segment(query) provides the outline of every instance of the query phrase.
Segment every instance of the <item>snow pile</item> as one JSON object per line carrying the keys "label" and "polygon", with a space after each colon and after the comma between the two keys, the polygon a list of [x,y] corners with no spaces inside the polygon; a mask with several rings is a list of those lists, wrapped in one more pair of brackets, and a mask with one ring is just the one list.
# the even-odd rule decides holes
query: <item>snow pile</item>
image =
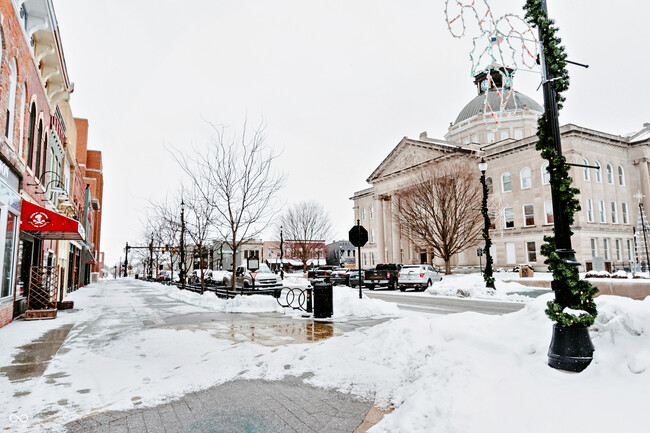
{"label": "snow pile", "polygon": [[[173,286],[167,286],[154,283],[147,283],[174,299],[193,305],[220,312],[233,313],[277,312],[292,315],[303,315],[304,311],[289,308],[283,309],[271,295],[254,295],[238,296],[228,300],[219,298],[212,292],[206,292],[202,295],[194,292],[180,290]],[[394,303],[366,297],[359,299],[358,292],[345,286],[333,286],[333,319],[338,319],[346,317],[359,317],[396,316],[400,315],[398,306]],[[292,288],[300,287],[301,280],[289,280]],[[285,301],[287,292],[283,291],[280,298],[281,302]],[[297,300],[293,303],[297,305]]]}
{"label": "snow pile", "polygon": [[268,295],[258,295],[236,296],[231,299],[223,299],[216,296],[214,292],[206,292],[202,295],[198,293],[185,290],[180,290],[174,286],[166,286],[152,283],[156,289],[161,291],[168,297],[190,304],[221,312],[234,313],[276,312],[284,311],[273,297]]}
{"label": "snow pile", "polygon": [[292,274],[285,273],[283,283],[283,287],[294,288],[306,288],[311,286],[309,280],[300,275]]}
{"label": "snow pile", "polygon": [[346,286],[333,286],[333,318],[335,319],[347,316],[362,317],[393,316],[399,316],[400,314],[397,304],[377,299],[372,299],[366,296],[359,300],[358,290],[351,289]]}
{"label": "snow pile", "polygon": [[[503,316],[495,316],[467,313],[430,318],[412,317],[397,319],[320,343],[291,355],[298,348],[294,346],[265,359],[265,377],[276,379],[286,373],[298,375],[310,372],[315,374],[307,380],[316,386],[330,387],[368,397],[376,395],[379,400],[396,409],[369,432],[497,432],[504,433],[564,431],[637,431],[645,422],[645,409],[650,402],[650,371],[650,298],[640,301],[611,296],[597,297],[600,313],[591,334],[595,349],[593,363],[581,374],[569,374],[547,367],[547,355],[553,325],[543,312],[552,295],[545,295],[527,304],[521,311]],[[288,372],[281,371],[284,364],[292,365]],[[600,402],[606,402],[607,410],[600,410]]]}
{"label": "snow pile", "polygon": [[426,293],[433,295],[479,298],[498,300],[517,301],[526,302],[532,298],[516,294],[512,292],[523,292],[530,291],[531,288],[515,282],[507,282],[499,280],[495,280],[495,290],[491,290],[487,289],[482,274],[469,274],[465,275],[445,275],[441,281],[433,283],[432,287],[426,290]]}

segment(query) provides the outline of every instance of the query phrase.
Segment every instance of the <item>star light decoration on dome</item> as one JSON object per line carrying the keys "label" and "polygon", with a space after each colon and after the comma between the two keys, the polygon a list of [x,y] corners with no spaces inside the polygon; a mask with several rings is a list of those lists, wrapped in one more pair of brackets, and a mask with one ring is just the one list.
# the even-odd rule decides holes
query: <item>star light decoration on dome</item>
{"label": "star light decoration on dome", "polygon": [[[537,62],[539,51],[539,43],[532,29],[524,19],[514,14],[507,14],[495,19],[492,10],[486,0],[445,0],[445,16],[449,31],[456,39],[464,38],[470,24],[476,24],[478,36],[472,37],[473,47],[469,55],[472,64],[471,75],[475,77],[482,72],[486,73],[487,85],[484,103],[484,120],[487,128],[495,131],[499,128],[501,119],[513,115],[517,109],[517,103],[514,97],[513,80],[515,73],[520,69],[540,71]],[[501,87],[497,86],[490,71],[497,71],[501,76]],[[487,95],[491,92],[495,92],[498,101],[496,105],[490,103]],[[511,100],[515,109],[507,111],[506,107]]]}

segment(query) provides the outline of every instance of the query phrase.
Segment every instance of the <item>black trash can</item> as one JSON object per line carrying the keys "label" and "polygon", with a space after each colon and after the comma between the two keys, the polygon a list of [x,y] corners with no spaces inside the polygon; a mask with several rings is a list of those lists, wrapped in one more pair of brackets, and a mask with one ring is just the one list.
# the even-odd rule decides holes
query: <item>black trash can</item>
{"label": "black trash can", "polygon": [[313,310],[314,318],[328,318],[332,316],[333,312],[333,292],[331,283],[320,281],[313,282],[313,300],[314,308]]}

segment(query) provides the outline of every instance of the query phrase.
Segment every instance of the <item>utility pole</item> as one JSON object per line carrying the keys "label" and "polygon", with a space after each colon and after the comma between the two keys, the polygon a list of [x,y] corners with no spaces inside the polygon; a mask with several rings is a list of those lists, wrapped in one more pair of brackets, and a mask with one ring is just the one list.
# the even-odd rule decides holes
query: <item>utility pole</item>
{"label": "utility pole", "polygon": [[149,279],[152,279],[153,277],[153,232],[151,235],[151,241],[149,247],[150,254],[149,263]]}
{"label": "utility pole", "polygon": [[125,266],[124,273],[124,277],[127,277],[128,275],[128,259],[129,247],[128,242],[126,242],[125,255],[124,268]]}
{"label": "utility pole", "polygon": [[185,231],[184,212],[184,203],[182,199],[181,204],[181,228],[180,251],[180,271],[181,287],[184,291],[185,287],[185,282],[186,278],[185,271],[185,258],[184,235]]}
{"label": "utility pole", "polygon": [[281,225],[280,230],[280,272],[281,278],[283,281],[284,277],[284,273],[283,254],[283,228]]}

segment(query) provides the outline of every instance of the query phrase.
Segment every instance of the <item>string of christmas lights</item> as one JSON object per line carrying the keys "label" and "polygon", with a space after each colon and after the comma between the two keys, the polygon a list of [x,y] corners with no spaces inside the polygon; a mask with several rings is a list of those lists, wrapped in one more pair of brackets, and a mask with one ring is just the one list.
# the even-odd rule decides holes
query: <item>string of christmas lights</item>
{"label": "string of christmas lights", "polygon": [[[495,19],[493,12],[486,0],[445,0],[445,16],[448,28],[453,37],[461,40],[468,32],[469,25],[475,22],[478,29],[478,36],[472,37],[472,49],[469,54],[471,62],[471,76],[475,77],[482,72],[486,74],[488,82],[484,92],[484,120],[488,129],[495,131],[500,127],[501,120],[514,114],[518,107],[514,97],[513,79],[516,72],[521,69],[540,71],[537,62],[539,51],[539,43],[533,30],[524,19],[514,14],[507,14]],[[501,76],[501,87],[498,87],[490,71],[497,71]],[[490,103],[488,96],[491,92],[497,94],[498,104]],[[511,109],[507,109],[509,102]]]}

